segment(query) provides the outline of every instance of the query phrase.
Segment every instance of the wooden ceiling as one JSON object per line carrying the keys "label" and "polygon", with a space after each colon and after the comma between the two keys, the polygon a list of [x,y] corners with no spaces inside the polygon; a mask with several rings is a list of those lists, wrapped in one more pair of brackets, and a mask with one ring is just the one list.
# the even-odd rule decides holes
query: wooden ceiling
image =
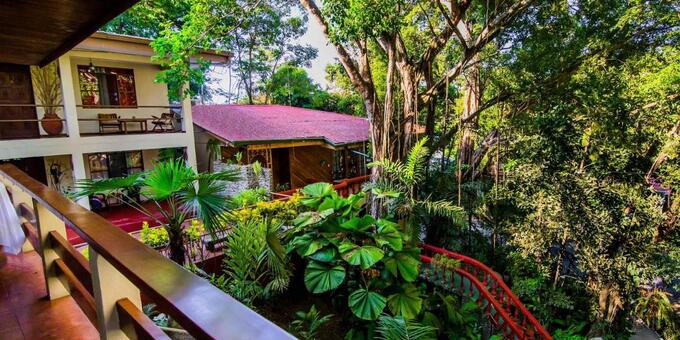
{"label": "wooden ceiling", "polygon": [[7,1],[1,0],[0,5],[0,63],[7,63],[44,66],[72,48],[97,30],[140,0],[35,0]]}

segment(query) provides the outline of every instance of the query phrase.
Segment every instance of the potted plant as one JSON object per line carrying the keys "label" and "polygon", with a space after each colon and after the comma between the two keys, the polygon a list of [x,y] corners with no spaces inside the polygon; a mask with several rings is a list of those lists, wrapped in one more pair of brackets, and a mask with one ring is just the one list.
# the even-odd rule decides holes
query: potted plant
{"label": "potted plant", "polygon": [[48,135],[57,135],[62,133],[63,127],[63,122],[57,113],[58,108],[62,105],[62,99],[60,87],[60,81],[58,76],[56,63],[52,62],[44,67],[32,67],[31,70],[36,96],[44,110],[44,114],[40,122],[43,129]]}

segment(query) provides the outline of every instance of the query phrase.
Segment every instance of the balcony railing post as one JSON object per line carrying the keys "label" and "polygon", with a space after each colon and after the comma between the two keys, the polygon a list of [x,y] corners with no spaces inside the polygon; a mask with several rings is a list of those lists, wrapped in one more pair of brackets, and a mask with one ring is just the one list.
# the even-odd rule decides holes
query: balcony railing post
{"label": "balcony railing post", "polygon": [[100,338],[105,340],[120,339],[128,339],[121,328],[116,304],[118,300],[126,298],[132,302],[137,308],[142,309],[140,293],[139,289],[135,286],[110,263],[103,257],[90,247],[89,253],[92,282],[97,313],[98,327]]}
{"label": "balcony railing post", "polygon": [[51,300],[70,295],[70,292],[67,285],[64,285],[63,281],[57,273],[55,262],[59,257],[52,248],[49,236],[50,231],[55,231],[66,238],[65,223],[61,219],[44,206],[34,199],[32,202],[36,219],[42,259],[47,292],[50,299]]}
{"label": "balcony railing post", "polygon": [[[7,182],[5,185],[9,190],[12,196],[12,202],[15,209],[19,212],[19,208],[22,203],[29,207],[33,210],[33,198],[27,193],[17,186]],[[30,242],[27,238],[22,247],[22,252],[28,252],[34,250]],[[22,218],[21,214],[19,217]]]}

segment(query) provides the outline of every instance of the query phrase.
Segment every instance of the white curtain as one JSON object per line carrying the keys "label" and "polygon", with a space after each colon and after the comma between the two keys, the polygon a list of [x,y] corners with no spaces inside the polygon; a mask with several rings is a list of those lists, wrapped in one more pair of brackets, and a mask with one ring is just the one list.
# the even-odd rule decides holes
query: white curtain
{"label": "white curtain", "polygon": [[0,245],[4,245],[4,252],[16,255],[21,251],[25,238],[18,216],[9,196],[4,184],[0,181]]}

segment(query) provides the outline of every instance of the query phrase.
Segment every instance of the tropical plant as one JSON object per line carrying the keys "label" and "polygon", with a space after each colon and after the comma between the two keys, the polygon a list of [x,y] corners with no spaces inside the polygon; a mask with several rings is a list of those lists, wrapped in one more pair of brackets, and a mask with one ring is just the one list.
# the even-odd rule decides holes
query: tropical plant
{"label": "tropical plant", "polygon": [[411,237],[411,241],[417,241],[420,235],[420,224],[418,219],[428,214],[446,217],[458,225],[464,224],[464,210],[447,200],[432,200],[428,198],[420,199],[418,188],[425,177],[428,150],[426,146],[428,139],[424,137],[416,143],[409,152],[405,162],[386,159],[369,163],[369,167],[377,168],[382,175],[375,182],[369,183],[367,187],[377,199],[383,210],[389,212],[390,216],[404,222],[407,232]]}
{"label": "tropical plant", "polygon": [[299,311],[295,313],[295,320],[291,322],[288,328],[292,335],[304,340],[311,340],[316,339],[318,329],[324,324],[331,320],[334,314],[323,315],[317,310],[315,305],[312,305],[308,312]]}
{"label": "tropical plant", "polygon": [[662,333],[665,339],[673,340],[680,338],[680,318],[675,311],[672,303],[669,298],[669,294],[662,290],[658,289],[654,289],[645,293],[638,300],[635,307],[635,315],[643,321],[648,326]]}
{"label": "tropical plant", "polygon": [[[231,211],[228,213],[229,219],[234,221],[238,220],[257,219],[267,219],[274,223],[281,223],[286,226],[292,225],[292,221],[297,217],[299,213],[303,208],[300,203],[300,194],[296,193],[284,200],[258,201],[250,205],[246,204],[244,208]],[[236,202],[237,205],[242,205],[243,203]],[[235,201],[235,197],[231,199]]]}
{"label": "tropical plant", "polygon": [[150,228],[148,221],[144,221],[140,233],[140,240],[145,244],[153,248],[162,247],[167,246],[169,242],[169,238],[168,233],[164,228]]}
{"label": "tropical plant", "polygon": [[313,210],[301,213],[294,222],[295,226],[289,232],[289,252],[295,252],[308,261],[304,274],[304,283],[309,292],[319,294],[340,289],[347,292],[347,305],[356,318],[363,320],[376,320],[384,311],[386,307],[392,314],[412,319],[420,313],[422,305],[421,291],[414,283],[418,276],[418,249],[406,243],[404,235],[399,229],[397,224],[386,219],[375,219],[371,216],[361,213],[365,203],[364,193],[355,194],[345,198],[339,196],[328,183],[315,183],[307,186],[301,190],[302,195],[301,203]]}
{"label": "tropical plant", "polygon": [[376,331],[379,335],[375,339],[390,340],[432,340],[436,339],[436,333],[437,329],[431,326],[421,324],[421,323],[411,320],[404,319],[404,317],[398,316],[395,317],[387,315],[382,315],[378,320]]}
{"label": "tropical plant", "polygon": [[285,252],[279,241],[278,231],[281,225],[270,223],[266,220],[260,219],[252,219],[244,221],[239,221],[231,230],[227,237],[224,256],[224,265],[225,271],[223,277],[211,280],[219,287],[243,303],[252,307],[255,301],[272,293],[278,293],[284,291],[288,286],[291,273],[287,266],[288,264]]}
{"label": "tropical plant", "polygon": [[232,197],[231,200],[236,208],[243,208],[254,205],[259,202],[265,201],[268,199],[266,189],[262,188],[256,188],[252,189],[247,189],[240,192]]}
{"label": "tropical plant", "polygon": [[458,297],[440,292],[435,292],[428,296],[428,300],[425,301],[426,305],[422,320],[422,324],[432,326],[440,337],[451,339],[478,339],[481,332],[480,317],[479,309],[476,303],[469,301],[465,302]]}
{"label": "tropical plant", "polygon": [[[122,197],[122,202],[145,215],[151,220],[162,226],[168,232],[169,242],[170,258],[179,264],[184,264],[186,259],[185,253],[183,225],[186,220],[195,217],[199,218],[203,223],[207,231],[213,234],[224,226],[224,214],[229,208],[229,202],[221,193],[220,181],[234,181],[237,177],[235,172],[229,170],[213,173],[197,173],[182,160],[172,159],[156,163],[152,169],[145,172],[133,174],[126,177],[78,181],[75,185],[76,190],[74,194],[75,198],[90,196],[95,194],[114,195]],[[126,192],[140,187],[142,195],[150,200],[166,222],[159,220],[154,212],[141,203],[130,197]]]}
{"label": "tropical plant", "polygon": [[62,105],[61,85],[57,71],[57,65],[55,61],[43,67],[31,66],[31,77],[33,80],[34,84],[33,88],[40,103],[43,107],[46,116],[55,116],[58,109]]}

